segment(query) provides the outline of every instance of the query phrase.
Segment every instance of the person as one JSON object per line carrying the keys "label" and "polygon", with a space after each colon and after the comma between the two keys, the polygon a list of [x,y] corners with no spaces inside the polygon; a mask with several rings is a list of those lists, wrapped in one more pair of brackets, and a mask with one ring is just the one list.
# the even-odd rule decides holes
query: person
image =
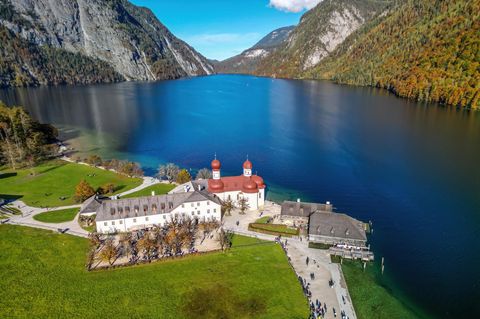
{"label": "person", "polygon": [[306,260],[306,264],[308,267],[309,262],[309,258],[307,255]]}

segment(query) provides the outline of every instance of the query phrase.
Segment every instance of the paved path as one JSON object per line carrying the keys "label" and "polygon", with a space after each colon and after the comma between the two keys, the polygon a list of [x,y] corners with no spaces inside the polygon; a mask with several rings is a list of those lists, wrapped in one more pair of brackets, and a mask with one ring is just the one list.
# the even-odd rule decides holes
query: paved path
{"label": "paved path", "polygon": [[[334,307],[337,313],[337,318],[341,318],[340,313],[343,309],[349,319],[356,319],[356,316],[341,269],[339,264],[332,263],[329,256],[328,251],[324,250],[308,248],[308,243],[305,239],[293,238],[288,238],[286,248],[287,254],[296,273],[307,280],[310,285],[310,290],[312,293],[311,301],[319,300],[322,304],[327,303],[327,311],[324,318],[328,319],[335,318],[333,312]],[[275,236],[253,232],[248,230],[248,224],[259,218],[260,214],[256,212],[249,212],[243,215],[236,210],[229,216],[225,216],[223,222],[224,228],[236,233],[265,240],[275,240]],[[263,216],[273,216],[277,214],[280,206],[270,204],[265,210]],[[331,278],[334,282],[334,286],[330,289],[329,282]],[[310,273],[314,273],[315,279],[311,280]],[[305,262],[308,255],[309,261],[308,266]],[[343,301],[342,296],[345,298],[345,304]]]}
{"label": "paved path", "polygon": [[28,206],[19,200],[14,201],[10,204],[19,209],[23,213],[20,215],[12,215],[9,219],[8,223],[12,224],[51,230],[56,231],[59,229],[66,230],[65,233],[71,234],[77,236],[84,237],[88,237],[88,232],[81,228],[78,222],[78,213],[73,220],[68,222],[60,223],[46,223],[35,220],[33,217],[34,216],[44,212],[67,209],[72,208],[80,208],[80,205],[74,205],[52,208],[41,208]]}

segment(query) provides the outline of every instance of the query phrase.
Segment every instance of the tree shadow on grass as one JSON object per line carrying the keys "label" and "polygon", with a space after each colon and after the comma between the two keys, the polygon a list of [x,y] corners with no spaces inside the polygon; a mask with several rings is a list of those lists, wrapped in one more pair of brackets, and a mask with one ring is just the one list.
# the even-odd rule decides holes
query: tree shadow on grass
{"label": "tree shadow on grass", "polygon": [[14,177],[18,175],[17,174],[16,172],[9,172],[7,173],[0,173],[0,179],[5,179],[10,177]]}
{"label": "tree shadow on grass", "polygon": [[187,317],[204,319],[205,318],[219,319],[248,318],[254,318],[266,312],[266,302],[264,298],[259,296],[254,297],[250,296],[246,298],[241,298],[228,287],[221,284],[214,284],[216,285],[200,288],[196,288],[189,292],[185,296],[185,302],[183,308],[183,312]]}

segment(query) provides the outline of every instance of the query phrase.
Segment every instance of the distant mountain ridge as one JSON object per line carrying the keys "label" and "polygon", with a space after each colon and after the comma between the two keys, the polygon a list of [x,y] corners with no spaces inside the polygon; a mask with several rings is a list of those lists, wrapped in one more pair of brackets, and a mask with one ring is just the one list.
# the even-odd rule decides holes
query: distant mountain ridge
{"label": "distant mountain ridge", "polygon": [[125,0],[0,0],[0,35],[2,42],[0,49],[0,86],[11,86],[45,84],[110,82],[124,80],[148,80],[171,79],[185,76],[206,75],[215,72],[209,61],[187,44],[174,36],[155,16],[149,9],[135,6]]}
{"label": "distant mountain ridge", "polygon": [[286,41],[291,32],[294,30],[295,26],[289,26],[277,29],[271,32],[264,37],[253,46],[238,55],[225,60],[221,61],[215,63],[215,70],[220,73],[250,73],[256,70],[257,66],[260,61],[268,56]]}

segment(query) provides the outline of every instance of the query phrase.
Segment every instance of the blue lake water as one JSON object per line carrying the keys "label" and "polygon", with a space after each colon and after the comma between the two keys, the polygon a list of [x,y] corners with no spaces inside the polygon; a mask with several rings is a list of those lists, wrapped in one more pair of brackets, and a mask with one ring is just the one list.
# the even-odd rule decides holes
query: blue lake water
{"label": "blue lake water", "polygon": [[264,177],[269,186],[269,197],[276,200],[301,198],[312,201],[332,201],[337,210],[365,221],[373,220],[374,232],[370,241],[378,259],[385,256],[385,274],[380,279],[394,294],[412,307],[433,317],[446,318],[480,317],[480,137],[480,114],[418,103],[398,98],[382,90],[341,86],[326,82],[278,80],[245,76],[214,76],[153,83],[124,83],[109,85],[18,89],[0,91],[0,99],[10,104],[24,105],[39,121],[52,123],[61,129],[62,137],[69,140],[82,153],[93,152],[105,157],[127,158],[141,163],[147,173],[153,174],[159,163],[174,162],[186,168],[197,169],[208,166],[215,152],[222,162],[223,174],[240,174],[242,163],[248,154],[258,174]]}

